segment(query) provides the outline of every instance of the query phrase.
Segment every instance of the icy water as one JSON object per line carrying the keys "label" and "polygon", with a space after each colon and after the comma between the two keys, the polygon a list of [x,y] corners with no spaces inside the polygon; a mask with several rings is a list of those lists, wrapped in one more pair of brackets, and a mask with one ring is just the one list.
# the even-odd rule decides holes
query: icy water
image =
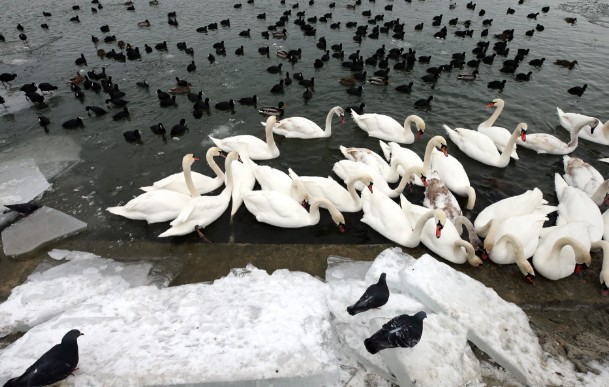
{"label": "icy water", "polygon": [[[90,228],[78,238],[122,244],[141,239],[166,243],[198,243],[195,234],[173,239],[156,238],[168,224],[149,225],[110,214],[105,208],[124,203],[142,192],[138,189],[179,170],[183,154],[194,153],[202,159],[210,143],[208,135],[219,137],[248,133],[263,138],[262,117],[253,107],[237,105],[234,113],[212,110],[197,120],[192,116],[192,103],[184,96],[177,96],[178,107],[160,108],[154,90],[175,87],[175,77],[185,78],[214,103],[257,94],[259,107],[287,103],[286,116],[304,116],[323,126],[327,112],[334,106],[351,106],[366,102],[366,112],[388,114],[401,122],[410,114],[419,114],[427,123],[427,132],[410,147],[422,156],[428,138],[443,133],[442,124],[474,129],[493,112],[483,107],[494,98],[503,98],[507,104],[496,124],[512,130],[519,122],[528,122],[529,133],[546,132],[568,141],[568,133],[558,125],[556,107],[597,117],[603,122],[609,119],[608,93],[609,15],[607,1],[555,2],[479,1],[475,11],[467,9],[464,1],[451,11],[446,0],[364,2],[353,11],[338,1],[336,9],[329,9],[330,0],[316,0],[313,6],[301,0],[298,9],[291,8],[297,1],[257,1],[235,10],[236,1],[159,1],[159,6],[150,6],[147,1],[135,1],[135,12],[127,11],[123,1],[102,1],[103,8],[93,15],[90,2],[80,2],[82,10],[73,12],[74,1],[56,0],[31,3],[18,0],[2,0],[0,31],[7,41],[0,44],[0,71],[19,74],[11,89],[0,87],[0,94],[7,99],[6,108],[0,107],[0,151],[5,159],[37,137],[68,136],[82,146],[81,163],[52,181],[53,187],[40,202],[86,221]],[[262,243],[383,243],[387,240],[360,222],[361,213],[346,214],[347,232],[340,234],[324,210],[320,225],[298,230],[281,229],[258,223],[243,205],[231,222],[228,212],[207,229],[208,238],[216,242]],[[520,160],[511,162],[506,169],[489,168],[466,157],[449,141],[449,152],[462,162],[479,197],[471,219],[488,204],[538,186],[551,203],[556,203],[552,175],[562,171],[562,156],[543,156],[519,147]],[[338,59],[331,58],[322,69],[314,69],[313,62],[324,53],[315,46],[322,35],[330,45],[342,42],[346,55],[359,50],[365,59],[380,47],[414,49],[417,55],[432,55],[431,65],[416,63],[410,71],[390,71],[390,86],[364,85],[363,97],[349,96],[336,79],[350,75]],[[381,153],[377,139],[370,138],[348,118],[342,127],[335,118],[330,139],[299,140],[275,136],[282,156],[264,163],[286,171],[289,166],[302,175],[330,176],[333,163],[343,158],[339,145],[365,147]],[[452,53],[467,52],[467,60],[475,58],[471,51],[479,40],[496,40],[480,37],[483,20],[493,18],[490,35],[514,28],[516,37],[509,45],[512,59],[518,47],[531,49],[517,73],[533,71],[531,82],[516,82],[512,75],[499,73],[503,57],[497,57],[493,65],[481,65],[478,81],[467,83],[457,80],[458,69],[441,75],[434,87],[420,80],[427,67],[449,63]],[[86,117],[85,105],[103,105],[107,95],[86,91],[85,101],[76,100],[65,82],[81,68],[73,63],[82,52],[88,60],[87,71],[104,68],[125,93],[132,119],[116,123],[110,117],[120,109],[113,109],[104,117]],[[366,26],[365,9],[373,15],[384,14],[384,22],[398,18],[406,24],[404,41],[381,33],[378,40],[367,38],[360,44],[353,41],[354,29],[344,26],[350,20]],[[291,74],[301,71],[305,78],[315,77],[315,96],[306,103],[302,97],[304,88],[294,83],[278,96],[269,92],[280,77],[266,72],[268,66],[280,64]],[[97,49],[120,51],[115,43],[102,43],[107,34],[141,48],[142,59],[121,63],[95,56]],[[47,97],[47,107],[33,107],[18,88],[28,82],[48,82],[60,86],[60,90]],[[609,155],[606,147],[582,140],[573,155],[585,159],[607,176],[609,166],[595,160]],[[148,126],[162,122],[168,129],[184,117],[190,130],[177,141],[153,135]],[[328,23],[316,23],[316,37],[304,36],[294,21],[299,10],[309,17],[333,13]],[[286,25],[288,39],[263,39],[260,33],[290,9],[292,13]],[[302,48],[302,60],[293,66],[274,55],[277,50]],[[440,27],[431,27],[432,16],[443,14],[448,33],[446,41],[432,38]],[[121,133],[136,129],[143,131],[142,144],[126,144]],[[60,123],[78,116],[84,117],[85,129],[63,130]],[[470,18],[474,38],[459,38],[453,35]],[[167,40],[169,52],[144,53],[144,44],[153,45]],[[414,101],[434,95],[431,110],[414,110]],[[570,70],[551,64],[556,59],[578,59],[579,65]],[[487,81],[508,79],[502,93],[486,88]],[[581,98],[567,94],[566,89],[588,83],[588,89]],[[47,135],[37,124],[37,115],[49,116],[52,124]],[[396,93],[394,87],[412,81],[414,90],[410,95]],[[551,6],[550,13],[540,14],[536,22],[525,17],[545,5]],[[211,45],[224,40],[228,55],[216,55]],[[194,58],[175,48],[177,41],[194,48]],[[17,23],[22,24],[28,37],[27,48],[18,38]],[[216,21],[217,30],[198,34],[196,28]],[[176,11],[179,27],[167,25],[167,12]],[[546,57],[543,67],[529,69],[528,60]],[[524,34],[538,23],[546,28],[529,38]],[[270,46],[270,58],[258,54],[257,47]],[[192,168],[211,175],[203,160]],[[152,87],[147,91],[137,87],[135,83],[145,79]],[[197,72],[187,73],[186,67],[192,59],[197,63]],[[408,198],[419,203],[422,192],[416,189]],[[245,56],[235,57],[234,50],[243,44]],[[252,38],[239,37],[239,32],[250,28]],[[563,20],[566,16],[579,18],[573,26]],[[231,27],[220,27],[220,20],[230,18]],[[458,26],[448,26],[448,19],[459,17]],[[152,27],[140,28],[137,23],[148,19]],[[425,22],[423,31],[414,31],[414,24]],[[109,34],[101,33],[99,27],[108,23]],[[81,23],[70,23],[69,18],[78,14]],[[330,29],[330,23],[341,22],[340,30]],[[516,9],[515,15],[505,15],[508,6]],[[207,58],[210,52],[217,56],[212,65]],[[267,20],[257,20],[256,15],[265,12]],[[91,34],[103,41],[94,46]],[[478,9],[485,8],[486,15],[478,17]],[[48,32],[39,27],[41,22],[49,25]],[[42,11],[51,11],[52,17],[43,17]]]}

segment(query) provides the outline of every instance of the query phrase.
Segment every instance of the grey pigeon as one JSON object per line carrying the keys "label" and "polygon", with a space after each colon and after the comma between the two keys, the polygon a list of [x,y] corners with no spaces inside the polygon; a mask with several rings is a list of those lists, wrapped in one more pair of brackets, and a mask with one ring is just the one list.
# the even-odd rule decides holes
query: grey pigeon
{"label": "grey pigeon", "polygon": [[401,347],[405,348],[414,347],[420,341],[423,331],[423,321],[427,316],[423,310],[412,316],[406,314],[398,316],[383,325],[381,329],[363,342],[369,353],[374,354],[384,349],[389,348]]}
{"label": "grey pigeon", "polygon": [[83,334],[79,330],[73,329],[64,335],[60,344],[53,346],[50,350],[45,353],[19,377],[8,380],[3,387],[38,386],[44,386],[53,384],[66,378],[74,372],[77,366],[79,360],[77,338]]}
{"label": "grey pigeon", "polygon": [[382,273],[379,279],[378,283],[369,286],[359,300],[354,305],[347,307],[347,310],[350,315],[354,315],[368,310],[374,308],[379,308],[387,303],[389,296],[389,290],[386,283],[386,273]]}

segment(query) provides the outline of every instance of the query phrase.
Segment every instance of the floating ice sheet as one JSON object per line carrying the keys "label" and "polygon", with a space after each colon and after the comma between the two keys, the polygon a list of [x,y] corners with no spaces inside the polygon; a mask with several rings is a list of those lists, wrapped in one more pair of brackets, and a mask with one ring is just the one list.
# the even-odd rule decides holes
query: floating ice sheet
{"label": "floating ice sheet", "polygon": [[[327,318],[329,312],[325,303],[325,284],[305,273],[278,270],[271,275],[249,266],[250,274],[239,276],[230,275],[211,284],[195,284],[159,289],[155,287],[140,287],[93,297],[51,320],[37,326],[0,353],[0,383],[23,370],[45,351],[58,342],[68,329],[79,328],[85,335],[79,338],[80,362],[71,383],[78,386],[96,384],[102,379],[105,385],[157,385],[285,378],[297,378],[305,384],[308,377],[313,381],[320,375],[338,380],[338,363],[335,356],[331,328]],[[325,385],[336,386],[336,382],[326,379]]]}
{"label": "floating ice sheet", "polygon": [[[19,160],[13,160],[0,163],[0,204],[9,204],[26,203],[32,200],[48,189],[51,186],[36,164],[35,160],[31,159],[23,159]],[[4,211],[6,208],[0,206]]]}
{"label": "floating ice sheet", "polygon": [[1,234],[4,252],[8,256],[16,256],[30,252],[46,244],[54,241],[58,239],[73,235],[85,229],[87,224],[69,215],[49,207],[44,206],[3,230]]}

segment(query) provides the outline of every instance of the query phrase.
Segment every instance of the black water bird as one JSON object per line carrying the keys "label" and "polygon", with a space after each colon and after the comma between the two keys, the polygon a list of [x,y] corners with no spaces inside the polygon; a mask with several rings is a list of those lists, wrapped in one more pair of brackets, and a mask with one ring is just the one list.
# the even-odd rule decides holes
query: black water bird
{"label": "black water bird", "polygon": [[284,80],[280,80],[278,84],[276,84],[272,87],[270,91],[273,93],[279,93],[283,92],[284,88]]}
{"label": "black water bird", "polygon": [[159,51],[166,51],[168,50],[166,41],[161,42],[163,43],[158,43],[155,45],[155,49]]}
{"label": "black water bird", "polygon": [[114,115],[113,118],[114,121],[117,121],[130,118],[130,113],[127,107],[125,106],[122,111],[119,112]]}
{"label": "black water bird", "polygon": [[172,137],[176,137],[183,136],[188,130],[188,129],[185,124],[186,120],[185,119],[181,119],[179,123],[174,125],[171,130],[170,132],[170,136]]}
{"label": "black water bird", "polygon": [[415,102],[414,105],[417,108],[427,108],[431,107],[431,101],[433,100],[433,96],[430,96],[426,99],[420,99]]}
{"label": "black water bird", "polygon": [[386,281],[386,273],[382,273],[377,283],[369,286],[357,302],[351,306],[347,307],[347,312],[351,315],[355,315],[374,308],[378,308],[386,304],[389,298],[389,290]]}
{"label": "black water bird", "polygon": [[4,73],[0,74],[0,82],[3,84],[8,84],[17,78],[17,74],[13,73]]}
{"label": "black water bird", "polygon": [[520,73],[516,74],[515,79],[519,80],[520,81],[529,81],[532,74],[532,72],[527,72],[529,73]]}
{"label": "black water bird", "polygon": [[151,131],[155,134],[158,135],[163,135],[166,133],[166,129],[164,127],[162,123],[161,123],[154,125],[150,126]]}
{"label": "black water bird", "polygon": [[357,96],[361,96],[363,91],[362,85],[357,87],[353,87],[346,89],[347,93],[351,95]]}
{"label": "black water bird", "polygon": [[148,84],[146,80],[142,80],[144,81],[137,81],[136,84],[139,87],[143,88],[148,89],[150,85]]}
{"label": "black water bird", "polygon": [[19,36],[20,40],[21,40],[26,43],[27,43],[27,38],[26,34],[22,33],[20,33]]}
{"label": "black water bird", "polygon": [[187,66],[187,70],[188,72],[192,72],[196,71],[196,65],[194,61],[190,61],[192,62]]}
{"label": "black water bird", "polygon": [[88,113],[89,117],[92,114],[96,115],[94,116],[99,116],[107,114],[107,111],[104,109],[98,106],[90,105],[91,106],[86,106],[85,109]]}
{"label": "black water bird", "polygon": [[579,86],[573,87],[567,90],[569,94],[576,95],[581,97],[585,91],[587,87],[587,84],[585,84],[581,87]]}
{"label": "black water bird", "polygon": [[203,99],[202,95],[203,95],[202,91],[197,92],[199,93],[193,93],[189,92],[187,95],[187,97],[191,102],[195,102],[199,101]]}
{"label": "black water bird", "polygon": [[48,125],[50,125],[51,124],[50,119],[45,116],[39,116],[38,119],[39,125],[44,128],[45,132],[48,132]]}
{"label": "black water bird", "polygon": [[244,55],[244,50],[243,46],[241,46],[235,50],[235,55],[240,56]]}
{"label": "black water bird", "polygon": [[32,102],[35,103],[42,103],[44,100],[45,99],[43,95],[39,94],[34,91],[32,92],[26,92],[26,98]]}
{"label": "black water bird", "polygon": [[120,98],[110,98],[105,100],[105,103],[112,106],[117,107],[123,107],[129,102]]}
{"label": "black water bird", "polygon": [[257,101],[257,96],[255,95],[252,97],[247,97],[241,98],[237,101],[241,104],[244,105],[256,105]]}
{"label": "black water bird", "polygon": [[[34,203],[21,203],[17,204],[6,204],[3,206],[9,209],[8,211],[3,211],[3,213],[6,213],[12,211],[16,212],[22,215],[28,215],[42,207],[41,206],[41,205]],[[46,132],[46,127],[45,130]]]}
{"label": "black water bird", "polygon": [[216,109],[224,111],[233,110],[234,110],[234,102],[231,98],[229,101],[223,101],[216,104],[215,107]]}
{"label": "black water bird", "polygon": [[83,334],[78,330],[74,329],[65,334],[62,339],[61,343],[54,346],[45,353],[20,376],[7,381],[4,387],[30,386],[40,386],[53,384],[65,379],[72,374],[77,368],[79,360],[77,338]]}
{"label": "black water bird", "polygon": [[308,87],[307,87],[305,91],[303,93],[303,99],[308,100],[312,98],[313,96],[313,94]]}
{"label": "black water bird", "polygon": [[423,332],[423,321],[427,316],[425,312],[421,311],[412,316],[406,314],[398,316],[385,323],[380,330],[364,341],[365,348],[372,354],[378,353],[381,349],[394,348],[398,347],[407,348],[413,347],[420,342]]}
{"label": "black water bird", "polygon": [[197,101],[193,104],[193,110],[197,111],[208,110],[210,109],[209,100],[210,102],[209,98],[205,98],[205,100],[201,100]]}
{"label": "black water bird", "polygon": [[542,66],[545,60],[545,58],[540,58],[542,59],[534,59],[530,61],[529,60],[529,65],[533,66],[538,67]]}
{"label": "black water bird", "polygon": [[163,99],[159,99],[159,105],[162,107],[177,106],[176,97],[175,95],[174,95],[169,98]]}
{"label": "black water bird", "polygon": [[502,81],[495,80],[488,83],[487,86],[488,88],[493,89],[503,90],[504,86],[505,86],[506,80],[502,80]]}
{"label": "black water bird", "polygon": [[141,141],[141,132],[138,130],[133,130],[131,131],[125,131],[123,134],[124,137],[127,142],[137,142]]}
{"label": "black water bird", "polygon": [[570,61],[568,60],[556,59],[558,60],[555,60],[554,64],[571,69],[573,69],[574,68],[576,64],[578,64],[577,60]]}
{"label": "black water bird", "polygon": [[353,111],[357,114],[361,115],[364,114],[364,109],[366,105],[365,103],[362,103],[358,106],[352,106],[345,108],[345,112],[349,113],[349,112]]}
{"label": "black water bird", "polygon": [[168,99],[171,97],[168,93],[163,91],[159,89],[157,89],[157,96],[159,100]]}
{"label": "black water bird", "polygon": [[80,127],[84,128],[84,124],[82,119],[81,117],[77,117],[77,118],[66,121],[62,124],[62,127],[66,129],[77,128],[75,127]]}
{"label": "black water bird", "polygon": [[47,92],[51,91],[58,90],[58,87],[53,85],[49,83],[44,82],[38,84],[38,88],[43,92],[47,91]]}

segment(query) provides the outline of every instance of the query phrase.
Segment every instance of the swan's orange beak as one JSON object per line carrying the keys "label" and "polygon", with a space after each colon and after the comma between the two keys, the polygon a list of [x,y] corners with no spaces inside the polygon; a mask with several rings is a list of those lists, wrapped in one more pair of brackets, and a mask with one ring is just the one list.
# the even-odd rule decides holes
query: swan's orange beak
{"label": "swan's orange beak", "polygon": [[340,118],[341,125],[344,125],[345,123],[345,119],[344,115],[341,115]]}
{"label": "swan's orange beak", "polygon": [[345,225],[341,223],[339,223],[338,226],[339,232],[343,233],[344,231],[345,233],[346,228],[345,230]]}
{"label": "swan's orange beak", "polygon": [[420,178],[425,188],[426,186],[427,188],[428,184],[427,181],[426,176],[422,175],[421,176]]}
{"label": "swan's orange beak", "polygon": [[606,284],[603,283],[602,286],[601,295],[606,297],[607,296],[609,295],[609,289]]}
{"label": "swan's orange beak", "polygon": [[417,135],[417,139],[420,139],[424,132],[422,130],[418,130]]}
{"label": "swan's orange beak", "polygon": [[442,224],[439,221],[438,224],[436,226],[436,238],[440,238],[441,236],[441,231],[443,228]]}
{"label": "swan's orange beak", "polygon": [[485,261],[489,259],[489,255],[487,251],[486,250],[485,248],[482,252],[481,257],[482,260]]}
{"label": "swan's orange beak", "polygon": [[448,152],[447,147],[446,145],[442,145],[441,148],[441,150],[445,156],[446,157],[448,157]]}
{"label": "swan's orange beak", "polygon": [[369,191],[372,193],[373,193],[373,183],[371,182],[368,186]]}
{"label": "swan's orange beak", "polygon": [[522,130],[521,133],[521,140],[524,142],[526,142],[526,130]]}
{"label": "swan's orange beak", "polygon": [[193,160],[197,161],[200,159],[197,157],[193,157]]}
{"label": "swan's orange beak", "polygon": [[494,106],[494,104],[495,103],[492,102],[488,103],[485,107],[485,108],[489,108]]}

